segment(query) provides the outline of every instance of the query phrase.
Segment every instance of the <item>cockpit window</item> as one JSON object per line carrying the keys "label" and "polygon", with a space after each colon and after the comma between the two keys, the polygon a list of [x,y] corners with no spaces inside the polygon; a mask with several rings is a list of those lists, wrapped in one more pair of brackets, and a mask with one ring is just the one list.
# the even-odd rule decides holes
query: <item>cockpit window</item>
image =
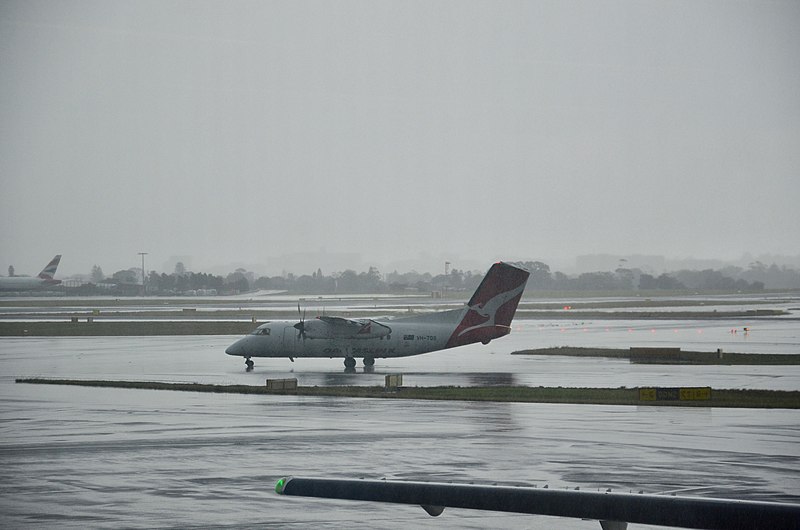
{"label": "cockpit window", "polygon": [[258,328],[251,333],[254,335],[270,335],[270,328]]}

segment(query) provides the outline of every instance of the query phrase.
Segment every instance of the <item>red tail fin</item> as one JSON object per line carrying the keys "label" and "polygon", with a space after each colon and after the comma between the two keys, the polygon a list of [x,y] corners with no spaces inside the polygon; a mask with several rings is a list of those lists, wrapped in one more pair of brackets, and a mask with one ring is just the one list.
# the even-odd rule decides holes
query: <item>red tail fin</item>
{"label": "red tail fin", "polygon": [[451,347],[478,342],[488,343],[492,339],[500,337],[510,332],[510,325],[525,287],[529,274],[526,270],[501,262],[493,265],[486,275],[468,303],[468,310],[451,336],[446,347]]}

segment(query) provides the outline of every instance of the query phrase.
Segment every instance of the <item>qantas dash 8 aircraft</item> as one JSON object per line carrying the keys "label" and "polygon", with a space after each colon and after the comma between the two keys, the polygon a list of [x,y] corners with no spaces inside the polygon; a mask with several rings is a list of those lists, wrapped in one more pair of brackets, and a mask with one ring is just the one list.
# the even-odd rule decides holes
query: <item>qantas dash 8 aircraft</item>
{"label": "qantas dash 8 aircraft", "polygon": [[262,324],[250,334],[226,348],[226,354],[244,357],[248,372],[254,365],[251,357],[287,357],[291,360],[304,357],[329,358],[344,358],[345,367],[352,368],[356,366],[356,358],[362,358],[365,367],[374,365],[375,359],[411,356],[478,342],[486,343],[510,333],[510,326],[530,273],[513,265],[501,262],[493,264],[465,308],[410,317],[379,321],[370,319],[347,319],[339,317],[321,316],[309,321],[273,321]]}
{"label": "qantas dash 8 aircraft", "polygon": [[13,291],[25,291],[50,287],[60,284],[62,280],[55,280],[54,277],[62,255],[56,255],[38,275],[37,277],[21,276],[0,277],[0,290]]}

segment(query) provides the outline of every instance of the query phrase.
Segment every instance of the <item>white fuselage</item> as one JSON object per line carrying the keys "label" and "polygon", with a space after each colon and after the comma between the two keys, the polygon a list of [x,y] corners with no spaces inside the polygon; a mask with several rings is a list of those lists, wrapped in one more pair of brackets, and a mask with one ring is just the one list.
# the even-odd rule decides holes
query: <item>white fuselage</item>
{"label": "white fuselage", "polygon": [[435,319],[425,321],[421,318],[416,318],[376,321],[392,330],[388,335],[376,338],[356,338],[352,337],[332,338],[302,338],[295,326],[296,321],[272,321],[261,325],[251,334],[244,337],[225,350],[230,355],[249,357],[285,357],[295,358],[312,357],[341,358],[345,357],[362,358],[387,358],[411,356],[444,349],[455,329],[456,324],[467,309],[438,313]]}
{"label": "white fuselage", "polygon": [[0,277],[0,290],[13,291],[21,291],[38,289],[49,286],[54,286],[61,283],[59,280],[47,280],[35,277],[19,276],[14,276],[12,277]]}

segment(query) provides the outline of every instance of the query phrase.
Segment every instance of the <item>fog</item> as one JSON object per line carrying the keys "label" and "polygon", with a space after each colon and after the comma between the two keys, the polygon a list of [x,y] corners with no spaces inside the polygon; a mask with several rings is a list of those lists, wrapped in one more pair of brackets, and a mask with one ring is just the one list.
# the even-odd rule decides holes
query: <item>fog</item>
{"label": "fog", "polygon": [[196,271],[237,263],[274,273],[306,255],[309,271],[372,265],[389,269],[450,261],[460,269],[501,259],[565,260],[591,253],[732,259],[746,253],[797,254],[800,247],[800,3],[794,1],[451,1],[283,1],[5,1],[0,4],[0,270],[12,264],[18,273],[36,274],[56,252],[64,254],[58,274],[86,273],[97,263],[108,273],[142,264],[137,252],[147,252],[147,268],[159,270],[179,255]]}

